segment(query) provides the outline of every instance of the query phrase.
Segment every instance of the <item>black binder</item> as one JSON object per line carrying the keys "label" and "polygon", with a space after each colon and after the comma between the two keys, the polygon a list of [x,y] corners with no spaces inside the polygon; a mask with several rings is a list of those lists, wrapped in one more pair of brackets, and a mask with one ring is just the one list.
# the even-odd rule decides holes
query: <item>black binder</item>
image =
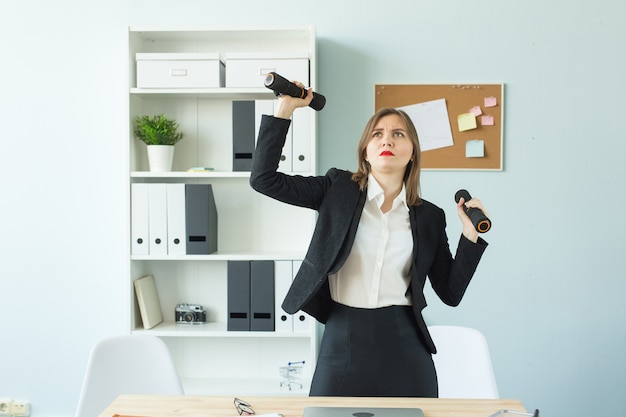
{"label": "black binder", "polygon": [[255,331],[275,331],[275,302],[274,261],[252,261],[250,271],[251,276],[250,283],[250,311],[251,317],[250,330]]}
{"label": "black binder", "polygon": [[217,217],[217,212],[212,187],[210,184],[185,184],[185,214],[186,236],[187,240],[186,245],[186,254],[209,254],[217,251],[217,230],[218,226]]}
{"label": "black binder", "polygon": [[251,276],[250,271],[251,265],[251,261],[227,261],[227,302],[228,306],[227,331],[250,331],[250,280]]}
{"label": "black binder", "polygon": [[255,146],[256,133],[255,130],[255,101],[246,100],[248,101],[232,101],[232,120],[233,142],[233,171],[250,171],[252,166],[252,159]]}

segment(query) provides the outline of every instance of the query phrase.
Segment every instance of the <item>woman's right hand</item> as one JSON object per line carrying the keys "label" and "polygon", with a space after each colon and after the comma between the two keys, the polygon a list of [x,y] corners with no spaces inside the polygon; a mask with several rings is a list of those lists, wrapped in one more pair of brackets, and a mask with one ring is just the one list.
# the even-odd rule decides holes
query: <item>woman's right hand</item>
{"label": "woman's right hand", "polygon": [[[293,97],[286,95],[280,95],[278,98],[278,104],[275,108],[274,112],[274,116],[280,118],[286,119],[290,119],[296,109],[301,107],[305,107],[309,105],[313,98],[312,87],[307,90],[307,96],[304,98],[299,98]],[[303,84],[297,81],[291,81],[296,85],[301,88],[305,88]]]}

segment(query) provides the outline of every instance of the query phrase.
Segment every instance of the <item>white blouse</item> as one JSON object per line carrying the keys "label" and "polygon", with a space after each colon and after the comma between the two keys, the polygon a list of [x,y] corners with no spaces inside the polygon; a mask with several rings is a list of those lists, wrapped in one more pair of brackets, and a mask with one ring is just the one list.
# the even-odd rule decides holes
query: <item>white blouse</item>
{"label": "white blouse", "polygon": [[380,209],[384,201],[384,192],[371,174],[368,180],[367,199],[360,220],[351,252],[341,269],[335,274],[329,275],[330,292],[333,300],[344,305],[361,308],[375,308],[393,305],[411,305],[411,300],[407,291],[409,284],[409,272],[412,256],[413,242],[408,207],[406,203],[406,192],[404,184],[400,193],[394,200],[391,210],[384,214]]}

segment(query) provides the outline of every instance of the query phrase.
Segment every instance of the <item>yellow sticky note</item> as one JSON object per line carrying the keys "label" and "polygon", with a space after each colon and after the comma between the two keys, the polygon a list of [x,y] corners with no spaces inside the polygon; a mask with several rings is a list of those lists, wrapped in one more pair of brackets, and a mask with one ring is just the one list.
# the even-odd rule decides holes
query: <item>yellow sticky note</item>
{"label": "yellow sticky note", "polygon": [[466,143],[466,158],[477,158],[484,157],[484,140],[468,140]]}
{"label": "yellow sticky note", "polygon": [[469,130],[477,128],[476,117],[473,113],[462,113],[464,114],[459,114],[457,119],[460,133],[461,132]]}

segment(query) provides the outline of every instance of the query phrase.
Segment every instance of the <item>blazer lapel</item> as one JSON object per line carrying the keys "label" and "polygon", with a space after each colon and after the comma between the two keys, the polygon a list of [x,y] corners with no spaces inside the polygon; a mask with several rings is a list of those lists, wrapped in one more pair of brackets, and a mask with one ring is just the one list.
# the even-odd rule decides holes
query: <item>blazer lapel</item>
{"label": "blazer lapel", "polygon": [[336,235],[336,243],[341,245],[336,249],[337,256],[329,271],[330,274],[336,273],[346,260],[351,250],[362,213],[366,197],[366,192],[360,192],[357,188],[358,195],[351,196],[349,200],[346,197],[346,200],[351,201],[350,205],[345,208],[346,209],[344,218],[346,219],[351,218],[350,223],[346,222],[347,230],[345,229]]}

